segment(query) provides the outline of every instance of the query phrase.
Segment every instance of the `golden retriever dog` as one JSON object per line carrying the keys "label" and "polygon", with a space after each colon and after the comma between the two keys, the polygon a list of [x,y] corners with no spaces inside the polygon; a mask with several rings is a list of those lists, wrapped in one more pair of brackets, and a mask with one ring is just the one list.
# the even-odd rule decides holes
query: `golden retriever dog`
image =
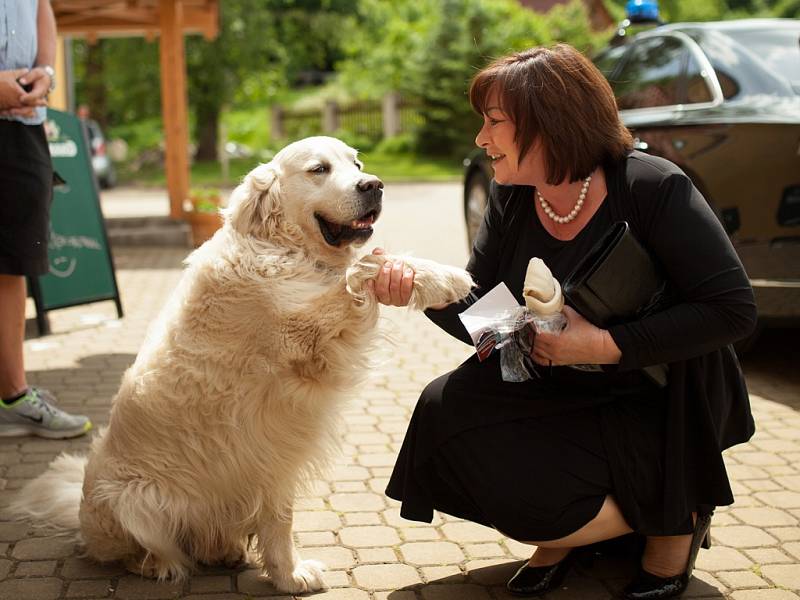
{"label": "golden retriever dog", "polygon": [[473,283],[465,271],[416,258],[367,255],[358,261],[356,251],[371,236],[373,223],[381,213],[383,185],[377,177],[365,173],[354,149],[331,137],[313,137],[288,145],[271,162],[257,166],[233,192],[221,230],[188,257],[181,281],[150,331],[133,365],[125,373],[111,409],[109,425],[93,442],[88,457],[60,455],[43,475],[26,485],[12,510],[45,524],[77,532],[88,556],[100,561],[122,561],[132,571],[161,579],[186,578],[195,563],[235,563],[244,559],[249,549],[279,591],[300,593],[324,588],[321,563],[300,559],[291,538],[293,502],[307,480],[321,475],[337,443],[338,407],[368,372],[367,350],[375,343],[378,304],[363,284],[375,276],[385,260],[404,259],[416,272],[411,305],[418,309],[467,296]]}

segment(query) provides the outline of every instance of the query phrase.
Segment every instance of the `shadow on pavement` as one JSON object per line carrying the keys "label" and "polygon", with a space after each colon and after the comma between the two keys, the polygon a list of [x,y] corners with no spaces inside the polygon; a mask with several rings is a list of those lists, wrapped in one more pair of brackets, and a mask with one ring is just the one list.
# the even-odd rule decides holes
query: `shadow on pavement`
{"label": "shadow on pavement", "polygon": [[138,269],[158,270],[169,269],[183,270],[183,260],[192,252],[192,248],[169,246],[124,246],[113,248],[113,255],[114,265],[117,270]]}
{"label": "shadow on pavement", "polygon": [[800,369],[798,369],[798,339],[800,335],[800,328],[769,328],[764,330],[757,340],[741,360],[750,392],[795,408],[800,409]]}
{"label": "shadow on pavement", "polygon": [[[51,391],[57,398],[59,407],[69,412],[85,414],[91,418],[95,427],[107,424],[112,399],[118,389],[124,372],[135,361],[136,355],[124,353],[90,355],[79,359],[76,367],[26,371],[29,385],[45,388]],[[38,439],[37,438],[9,438],[10,440],[29,439]]]}

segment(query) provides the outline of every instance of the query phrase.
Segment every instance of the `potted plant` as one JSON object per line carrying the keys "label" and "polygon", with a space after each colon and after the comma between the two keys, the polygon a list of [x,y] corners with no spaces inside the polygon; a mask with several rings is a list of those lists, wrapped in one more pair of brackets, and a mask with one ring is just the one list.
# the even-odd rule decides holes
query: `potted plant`
{"label": "potted plant", "polygon": [[190,224],[193,244],[196,248],[210,238],[222,224],[223,220],[219,210],[221,206],[222,200],[219,190],[213,189],[192,189],[184,207],[187,220]]}

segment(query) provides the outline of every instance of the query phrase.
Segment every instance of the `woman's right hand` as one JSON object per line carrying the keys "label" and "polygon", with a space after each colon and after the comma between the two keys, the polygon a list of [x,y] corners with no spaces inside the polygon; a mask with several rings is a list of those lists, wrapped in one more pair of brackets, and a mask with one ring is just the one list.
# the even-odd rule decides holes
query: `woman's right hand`
{"label": "woman's right hand", "polygon": [[16,70],[8,70],[0,71],[0,109],[5,110],[23,108],[23,104],[20,98],[26,93],[17,80],[28,72],[28,69],[18,69]]}
{"label": "woman's right hand", "polygon": [[[381,304],[393,306],[407,306],[410,300],[413,288],[415,272],[400,261],[395,262],[387,261],[382,267],[374,279],[368,281],[367,286]],[[371,252],[375,255],[381,255],[386,252],[381,248],[376,248]]]}

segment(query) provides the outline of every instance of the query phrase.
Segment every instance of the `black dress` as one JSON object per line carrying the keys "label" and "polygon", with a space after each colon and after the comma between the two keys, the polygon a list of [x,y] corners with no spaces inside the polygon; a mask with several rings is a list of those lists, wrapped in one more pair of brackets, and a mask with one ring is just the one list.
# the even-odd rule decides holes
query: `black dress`
{"label": "black dress", "polygon": [[[557,279],[562,280],[615,221],[627,219],[633,232],[661,266],[671,285],[674,303],[665,311],[633,323],[612,327],[609,331],[622,352],[621,364],[594,373],[562,367],[543,370],[542,377],[521,383],[503,382],[497,354],[482,363],[474,356],[425,387],[417,405],[387,488],[387,495],[402,502],[401,514],[408,519],[430,521],[434,509],[491,526],[517,540],[538,541],[563,537],[579,529],[597,514],[606,495],[613,494],[632,529],[646,535],[677,535],[691,532],[691,512],[701,505],[730,504],[733,500],[720,450],[749,439],[754,429],[742,373],[729,344],[751,332],[755,322],[755,305],[747,277],[717,218],[683,172],[667,161],[636,152],[620,163],[604,165],[609,195],[575,239],[563,242],[550,236],[537,217],[532,186],[495,186],[467,268],[478,283],[478,297],[503,281],[522,304],[522,287],[529,258],[542,257]],[[467,305],[465,301],[427,314],[437,325],[467,343],[472,343],[457,316]],[[664,362],[671,364],[668,387],[659,389],[642,374],[640,367]]]}

